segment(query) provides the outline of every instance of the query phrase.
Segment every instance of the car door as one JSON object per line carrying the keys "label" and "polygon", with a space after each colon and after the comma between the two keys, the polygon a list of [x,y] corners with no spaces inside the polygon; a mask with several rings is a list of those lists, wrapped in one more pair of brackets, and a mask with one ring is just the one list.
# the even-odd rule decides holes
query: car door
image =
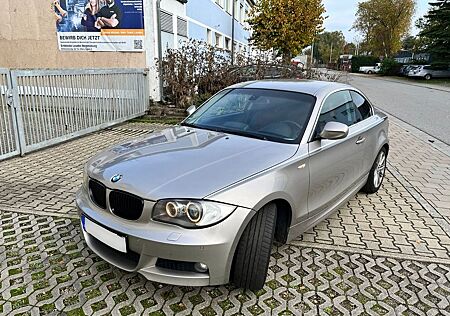
{"label": "car door", "polygon": [[367,175],[373,165],[374,159],[374,155],[378,154],[378,134],[373,130],[379,121],[373,116],[374,112],[373,108],[369,101],[362,94],[357,91],[351,90],[350,93],[354,104],[359,113],[357,122],[352,128],[354,132],[359,133],[360,142],[364,138],[364,146],[360,146],[364,149],[362,164],[363,168],[359,174],[360,177]]}
{"label": "car door", "polygon": [[[319,118],[312,138],[309,143],[310,169],[310,188],[308,196],[308,200],[309,218],[320,215],[325,211],[331,208],[351,190],[355,187],[364,169],[364,155],[365,139],[359,128],[354,126],[357,122],[363,120],[353,101],[349,90],[341,90],[328,96],[323,103]],[[320,139],[319,135],[326,123],[332,121],[343,123],[349,126],[349,134],[345,139],[333,140]]]}

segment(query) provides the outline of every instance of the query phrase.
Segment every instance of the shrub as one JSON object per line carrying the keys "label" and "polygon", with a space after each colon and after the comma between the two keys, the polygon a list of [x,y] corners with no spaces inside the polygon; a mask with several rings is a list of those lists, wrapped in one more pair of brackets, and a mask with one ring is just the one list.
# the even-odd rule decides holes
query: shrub
{"label": "shrub", "polygon": [[353,56],[352,59],[352,64],[351,71],[354,72],[358,72],[360,67],[365,66],[375,66],[377,62],[378,63],[380,62],[379,58],[372,56]]}
{"label": "shrub", "polygon": [[391,58],[385,58],[381,63],[380,69],[380,73],[384,75],[396,75],[399,73],[401,66],[401,64],[400,64],[393,59]]}
{"label": "shrub", "polygon": [[162,60],[162,72],[164,101],[173,104],[178,108],[184,109],[193,104],[198,105],[202,103],[218,91],[230,85],[244,81],[257,80],[268,78],[275,74],[276,78],[284,79],[303,78],[337,81],[339,76],[329,74],[325,75],[311,70],[302,70],[292,65],[284,65],[281,60],[270,53],[261,52],[253,56],[237,55],[233,66],[231,63],[230,52],[207,44],[203,42],[192,40],[179,49],[169,49]]}

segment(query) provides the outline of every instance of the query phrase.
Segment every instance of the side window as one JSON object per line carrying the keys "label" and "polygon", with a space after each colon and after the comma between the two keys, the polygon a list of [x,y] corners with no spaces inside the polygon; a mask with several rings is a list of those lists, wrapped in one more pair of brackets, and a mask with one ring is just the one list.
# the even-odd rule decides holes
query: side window
{"label": "side window", "polygon": [[318,121],[315,132],[316,137],[323,129],[327,122],[339,122],[350,126],[361,120],[361,115],[353,102],[349,90],[344,90],[331,94],[325,101],[322,108]]}
{"label": "side window", "polygon": [[350,91],[351,96],[353,100],[353,102],[357,108],[362,120],[366,119],[372,115],[371,110],[371,106],[367,100],[360,94],[354,91]]}

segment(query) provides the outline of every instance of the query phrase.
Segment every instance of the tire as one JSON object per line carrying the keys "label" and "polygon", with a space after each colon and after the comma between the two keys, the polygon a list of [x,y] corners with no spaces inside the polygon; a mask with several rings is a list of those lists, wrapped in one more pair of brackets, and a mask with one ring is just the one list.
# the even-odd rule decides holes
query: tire
{"label": "tire", "polygon": [[426,74],[424,77],[425,80],[429,80],[433,77],[429,74]]}
{"label": "tire", "polygon": [[372,74],[373,72],[369,70],[367,73],[368,74]]}
{"label": "tire", "polygon": [[269,264],[272,245],[274,237],[277,211],[275,204],[268,204],[258,211],[256,215],[251,220],[245,229],[237,246],[232,267],[231,276],[231,281],[238,287],[249,289],[255,291],[262,289],[265,282]]}
{"label": "tire", "polygon": [[387,155],[387,149],[383,147],[378,154],[376,158],[370,171],[368,179],[365,185],[361,190],[362,192],[370,194],[375,193],[379,190],[383,181],[385,175]]}

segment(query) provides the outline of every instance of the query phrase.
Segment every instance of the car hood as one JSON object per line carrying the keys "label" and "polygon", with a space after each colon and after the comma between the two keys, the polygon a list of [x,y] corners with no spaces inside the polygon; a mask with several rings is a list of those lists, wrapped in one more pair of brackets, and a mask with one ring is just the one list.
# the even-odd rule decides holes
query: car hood
{"label": "car hood", "polygon": [[[157,200],[165,198],[202,198],[221,189],[273,166],[293,156],[298,149],[298,145],[278,143],[240,136],[205,130],[177,126],[156,133],[117,145],[93,157],[88,163],[87,167],[89,176],[104,183],[107,187],[126,191],[150,200]],[[123,176],[118,182],[112,183],[111,178],[115,175]]]}

